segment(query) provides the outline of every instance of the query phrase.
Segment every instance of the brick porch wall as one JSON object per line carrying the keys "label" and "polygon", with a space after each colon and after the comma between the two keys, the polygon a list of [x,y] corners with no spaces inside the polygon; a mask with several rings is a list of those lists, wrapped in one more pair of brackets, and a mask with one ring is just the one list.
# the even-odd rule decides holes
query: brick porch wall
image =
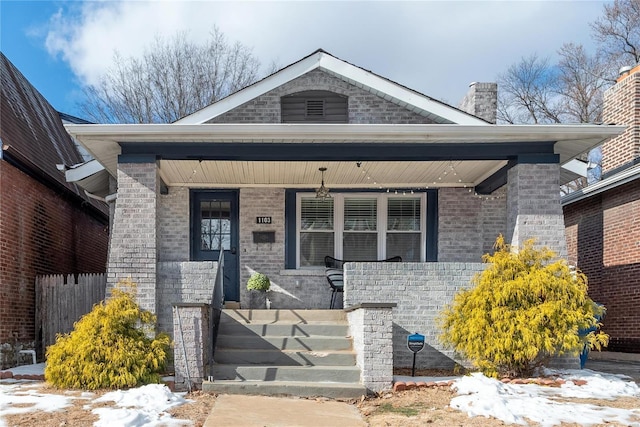
{"label": "brick porch wall", "polygon": [[454,296],[460,289],[469,287],[472,276],[486,267],[481,263],[349,263],[345,264],[345,306],[351,306],[363,303],[396,303],[397,307],[393,309],[393,358],[395,367],[411,367],[413,354],[406,346],[407,336],[417,332],[425,336],[425,349],[417,355],[416,368],[437,368],[448,369],[454,367],[453,352],[444,349],[437,339],[440,332],[437,326],[436,319],[444,306],[452,301]]}

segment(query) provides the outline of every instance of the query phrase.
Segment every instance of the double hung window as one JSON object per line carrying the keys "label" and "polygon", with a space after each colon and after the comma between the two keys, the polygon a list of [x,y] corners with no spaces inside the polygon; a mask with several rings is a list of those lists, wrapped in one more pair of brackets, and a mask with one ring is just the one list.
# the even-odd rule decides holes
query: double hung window
{"label": "double hung window", "polygon": [[405,261],[411,262],[425,261],[425,216],[426,198],[424,193],[409,195],[398,195],[386,193],[332,193],[332,197],[324,200],[317,199],[313,193],[298,193],[296,203],[298,221],[297,226],[297,266],[301,268],[324,265],[324,257],[328,255],[347,260],[376,260],[399,256]]}

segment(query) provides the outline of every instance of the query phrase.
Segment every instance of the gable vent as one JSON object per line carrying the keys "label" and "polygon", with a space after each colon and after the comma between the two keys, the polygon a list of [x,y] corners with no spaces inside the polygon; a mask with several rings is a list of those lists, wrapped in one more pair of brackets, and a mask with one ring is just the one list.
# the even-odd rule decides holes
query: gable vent
{"label": "gable vent", "polygon": [[324,100],[320,99],[307,99],[306,102],[306,116],[317,117],[323,117],[325,113],[324,112]]}

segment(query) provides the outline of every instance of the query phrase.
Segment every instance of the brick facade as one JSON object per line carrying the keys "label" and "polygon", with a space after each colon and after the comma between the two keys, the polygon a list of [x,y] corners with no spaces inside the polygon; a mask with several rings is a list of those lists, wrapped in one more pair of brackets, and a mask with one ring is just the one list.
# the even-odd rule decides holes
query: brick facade
{"label": "brick facade", "polygon": [[610,335],[609,351],[640,353],[640,180],[636,178],[630,181],[617,183],[618,174],[640,162],[640,67],[636,67],[627,74],[620,76],[616,84],[604,93],[603,122],[628,126],[624,133],[604,143],[602,147],[602,162],[603,182],[610,182],[609,186],[588,196],[566,204],[563,208],[564,212],[569,260],[587,275],[589,283],[589,295],[595,301],[605,305],[607,312],[603,322],[603,331]]}
{"label": "brick facade", "polygon": [[138,300],[140,306],[144,309],[156,312],[156,287],[157,237],[156,228],[158,184],[156,163],[118,163],[118,196],[115,207],[109,251],[107,284],[108,288],[115,286],[119,280],[130,278],[137,284]]}
{"label": "brick facade", "polygon": [[609,351],[616,351],[640,353],[640,181],[636,180],[610,190],[565,206],[564,208],[569,260],[576,265],[587,275],[589,282],[589,295],[595,301],[604,305],[607,309],[603,330],[610,335]]}
{"label": "brick facade", "polygon": [[564,238],[564,221],[559,192],[559,164],[519,164],[508,170],[507,199],[507,234],[504,238],[506,242],[516,246],[521,246],[527,239],[535,238],[536,246],[546,246],[555,251],[558,256],[563,258],[567,257],[566,243]]}
{"label": "brick facade", "polygon": [[489,123],[496,124],[497,118],[497,83],[482,83],[472,82],[467,93],[460,103],[459,108],[469,113],[482,118],[489,122]]}
{"label": "brick facade", "polygon": [[424,124],[433,123],[433,121],[409,110],[362,89],[320,70],[313,70],[234,109],[209,121],[208,123],[281,123],[280,97],[305,90],[324,90],[348,96],[348,122],[354,124],[374,123],[379,124],[391,123],[396,124]]}
{"label": "brick facade", "polygon": [[615,85],[605,92],[604,97],[603,122],[627,125],[627,130],[621,135],[606,142],[602,148],[602,172],[604,177],[617,169],[640,159],[640,72],[637,68],[634,73],[623,78]]}
{"label": "brick facade", "polygon": [[46,274],[100,273],[106,270],[108,231],[106,219],[94,216],[78,202],[70,199],[61,192],[51,188],[5,161],[0,161],[0,285],[0,343],[32,342],[36,339],[34,330],[35,306],[35,276]]}
{"label": "brick facade", "polygon": [[478,196],[464,188],[442,188],[438,192],[438,260],[448,262],[479,262],[483,254],[491,252],[494,243],[499,234],[505,234],[507,226],[506,205],[506,188],[497,189],[491,196]]}

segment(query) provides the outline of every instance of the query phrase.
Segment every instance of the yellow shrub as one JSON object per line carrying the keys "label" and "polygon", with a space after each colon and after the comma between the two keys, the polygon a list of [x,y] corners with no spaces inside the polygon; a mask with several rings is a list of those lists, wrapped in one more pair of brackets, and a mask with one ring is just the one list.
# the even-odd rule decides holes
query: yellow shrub
{"label": "yellow shrub", "polygon": [[45,379],[56,387],[88,389],[133,387],[144,384],[159,382],[159,373],[163,370],[170,342],[168,335],[159,334],[152,338],[156,317],[151,313],[141,309],[135,301],[135,284],[129,279],[120,282],[112,292],[112,297],[105,302],[95,305],[92,311],[84,316],[74,324],[74,330],[69,334],[58,335],[55,344],[49,347],[46,352],[47,360],[45,371]]}
{"label": "yellow shrub", "polygon": [[[513,252],[500,235],[496,242],[494,255],[484,254],[483,261],[490,264],[484,271],[474,277],[471,289],[461,291],[454,297],[454,301],[441,312],[440,322],[443,332],[440,338],[443,344],[459,353],[487,375],[528,376],[538,367],[543,365],[552,357],[566,354],[577,355],[585,345],[598,349],[608,344],[608,335],[594,332],[602,325],[597,321],[604,312],[604,307],[596,305],[587,295],[587,280],[584,274],[571,270],[564,260],[556,259],[556,254],[548,248],[535,249],[533,240],[528,240],[520,250]],[[583,335],[577,332],[590,329],[590,333]]]}

